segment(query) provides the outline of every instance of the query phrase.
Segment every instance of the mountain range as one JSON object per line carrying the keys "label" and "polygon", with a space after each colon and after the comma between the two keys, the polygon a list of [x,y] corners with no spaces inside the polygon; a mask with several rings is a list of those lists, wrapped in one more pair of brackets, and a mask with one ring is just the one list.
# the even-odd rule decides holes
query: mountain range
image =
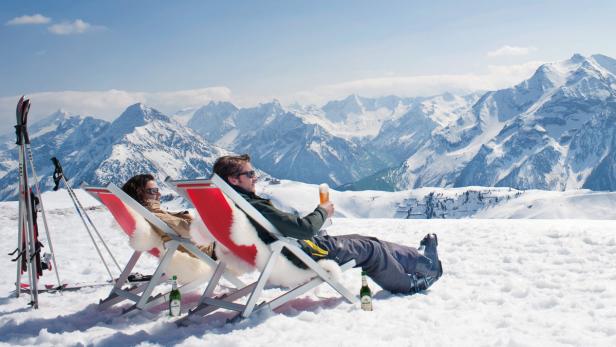
{"label": "mountain range", "polygon": [[[449,187],[472,186],[507,186],[519,189],[563,190],[581,188],[613,191],[616,187],[616,60],[602,55],[584,56],[576,54],[568,60],[541,65],[530,78],[510,88],[462,96],[448,93],[436,96],[408,98],[393,96],[370,98],[352,95],[344,99],[331,101],[322,106],[294,104],[286,107],[276,100],[253,107],[240,108],[228,102],[212,102],[199,108],[185,109],[168,116],[142,104],[131,105],[113,122],[73,115],[61,110],[29,127],[36,167],[46,189],[51,186],[49,157],[56,156],[63,162],[66,174],[74,185],[84,181],[94,184],[121,183],[135,173],[152,172],[161,180],[168,176],[175,178],[208,177],[214,158],[227,153],[249,153],[256,167],[275,177],[313,183],[325,182],[341,189],[366,189],[399,190],[428,186]],[[0,136],[0,199],[14,199],[18,174],[14,135]]]}
{"label": "mountain range", "polygon": [[[43,189],[48,189],[53,186],[51,157],[55,156],[62,162],[64,173],[74,187],[84,182],[95,185],[105,185],[112,182],[120,186],[129,178],[138,173],[152,173],[160,183],[168,176],[176,178],[210,176],[214,159],[229,152],[208,143],[197,133],[153,109],[140,104],[129,106],[114,122],[108,122],[90,117],[69,116],[66,112],[58,112],[32,125],[29,130],[35,167]],[[17,151],[11,143],[14,139],[5,135],[1,140],[4,150],[0,152],[0,160],[3,164],[0,173],[0,197],[4,200],[15,199],[18,185],[18,170]]]}

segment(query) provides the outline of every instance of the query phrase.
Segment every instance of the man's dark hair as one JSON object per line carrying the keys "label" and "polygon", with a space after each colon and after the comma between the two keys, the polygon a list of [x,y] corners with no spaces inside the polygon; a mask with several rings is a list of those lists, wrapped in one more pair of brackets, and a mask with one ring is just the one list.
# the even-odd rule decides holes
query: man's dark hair
{"label": "man's dark hair", "polygon": [[223,156],[218,158],[214,164],[213,168],[213,172],[229,183],[228,181],[228,177],[236,176],[241,173],[242,167],[245,163],[250,162],[250,156],[247,154],[243,154],[238,156]]}
{"label": "man's dark hair", "polygon": [[145,187],[147,182],[155,180],[154,176],[150,174],[140,174],[132,177],[122,186],[122,190],[131,197],[138,202],[143,205],[145,202],[144,195],[145,197]]}

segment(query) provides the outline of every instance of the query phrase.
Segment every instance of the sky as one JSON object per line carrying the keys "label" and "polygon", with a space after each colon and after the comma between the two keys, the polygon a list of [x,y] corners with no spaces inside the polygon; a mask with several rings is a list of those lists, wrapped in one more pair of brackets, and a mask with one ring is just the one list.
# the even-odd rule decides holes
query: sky
{"label": "sky", "polygon": [[3,0],[0,4],[0,95],[1,133],[10,129],[18,96],[26,94],[32,101],[31,116],[36,119],[62,108],[71,113],[112,119],[133,102],[143,102],[169,114],[185,107],[196,107],[214,100],[226,100],[245,107],[276,99],[284,103],[321,104],[353,93],[365,96],[397,95],[402,96],[434,95],[447,91],[460,94],[509,87],[529,77],[541,63],[567,59],[576,52],[585,55],[600,53],[616,58],[616,43],[612,37],[616,30],[616,1],[466,1],[253,1],[84,1],[80,0],[34,1]]}

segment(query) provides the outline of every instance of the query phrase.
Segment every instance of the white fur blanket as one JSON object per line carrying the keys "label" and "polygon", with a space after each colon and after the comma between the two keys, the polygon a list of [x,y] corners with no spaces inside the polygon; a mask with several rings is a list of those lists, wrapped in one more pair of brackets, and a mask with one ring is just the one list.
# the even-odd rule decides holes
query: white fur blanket
{"label": "white fur blanket", "polygon": [[[256,230],[246,215],[230,201],[228,201],[233,213],[233,219],[231,231],[231,238],[237,245],[255,245],[257,250],[256,261],[256,268],[263,269],[271,253],[269,247],[259,238]],[[166,272],[170,276],[175,274],[180,282],[185,283],[198,279],[206,280],[213,273],[213,269],[199,259],[182,252],[176,252]],[[269,284],[286,287],[293,287],[308,281],[316,275],[312,270],[299,268],[285,257],[281,255],[277,260],[269,280]],[[164,254],[164,246],[161,238],[143,217],[135,213],[136,227],[134,232],[130,238],[130,246],[137,251],[148,251],[153,248],[159,249],[161,255]],[[220,243],[216,243],[215,251],[218,258],[226,263],[230,271],[237,275],[253,271],[253,266],[236,256]],[[214,239],[205,226],[199,216],[196,216],[191,226],[191,240],[198,245],[210,244]],[[339,265],[331,260],[320,260],[318,263],[335,278],[339,278],[341,273]]]}
{"label": "white fur blanket", "polygon": [[[264,268],[271,253],[269,246],[262,241],[258,236],[257,231],[244,212],[239,209],[228,197],[227,201],[232,210],[233,219],[231,229],[231,239],[238,245],[243,245],[248,246],[255,245],[257,250],[255,265],[260,271]],[[269,279],[269,284],[278,286],[289,287],[294,287],[307,281],[316,276],[313,270],[299,268],[285,257],[280,255],[277,260]],[[216,247],[216,255],[227,264],[232,271],[237,274],[245,273],[254,270],[251,265],[236,256],[223,245],[217,242]],[[198,243],[211,242],[213,239],[212,235],[206,229],[201,219],[197,216],[191,226],[191,236],[194,241]],[[340,278],[341,272],[340,267],[334,260],[321,260],[317,262],[336,279]]]}

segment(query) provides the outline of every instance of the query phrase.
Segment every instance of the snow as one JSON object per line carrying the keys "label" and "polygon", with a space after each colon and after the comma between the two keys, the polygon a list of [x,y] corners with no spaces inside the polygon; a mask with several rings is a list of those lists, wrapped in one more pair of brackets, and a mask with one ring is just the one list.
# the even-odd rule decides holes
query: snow
{"label": "snow", "polygon": [[184,126],[187,126],[188,123],[198,109],[199,108],[192,107],[188,107],[178,111],[171,116],[172,119]]}
{"label": "snow", "polygon": [[[475,218],[521,219],[561,219],[616,220],[616,192],[595,192],[583,189],[564,191],[554,191],[532,190],[523,191],[502,187],[486,187],[471,186],[459,188],[426,187],[417,189],[392,192],[376,191],[337,191],[330,188],[330,196],[336,210],[335,218],[396,218],[399,206],[405,206],[408,199],[422,201],[430,192],[443,199],[455,199],[467,192],[484,192],[484,200],[499,199],[496,203],[486,201],[478,206],[476,201],[469,202],[469,208],[477,209],[476,213],[470,212],[460,217]],[[276,184],[258,181],[257,188],[260,194],[271,199],[275,205],[289,212],[304,214],[311,212],[318,203],[318,185],[309,184],[287,180],[281,180]]]}
{"label": "snow", "polygon": [[228,148],[235,140],[238,137],[239,133],[237,129],[232,129],[234,130],[231,130],[227,133],[220,139],[216,142],[216,145],[221,147],[224,148]]}
{"label": "snow", "polygon": [[[362,98],[356,95],[351,95],[345,99],[338,101],[332,101],[331,104],[338,104],[334,107],[323,106],[323,108],[319,108],[313,105],[303,107],[297,104],[288,106],[289,110],[293,112],[302,119],[305,123],[318,125],[323,128],[329,133],[337,137],[352,141],[354,139],[363,138],[374,139],[379,133],[383,124],[389,120],[396,119],[404,114],[409,110],[409,106],[400,102],[395,105],[388,105],[367,109],[362,103],[361,99],[378,104],[382,99],[370,99]],[[324,110],[330,110],[330,114]]]}
{"label": "snow", "polygon": [[[12,293],[16,265],[6,260],[0,281],[0,345],[58,345],[223,346],[308,345],[337,346],[409,345],[426,346],[473,346],[492,345],[515,346],[615,346],[616,341],[616,237],[613,232],[616,222],[612,220],[499,219],[426,220],[334,218],[329,234],[360,233],[413,246],[429,231],[439,234],[439,249],[446,275],[427,292],[413,296],[391,295],[369,281],[374,294],[374,312],[363,312],[359,307],[340,300],[331,289],[323,286],[284,306],[276,313],[262,312],[238,322],[226,322],[229,312],[216,313],[202,322],[180,329],[165,314],[164,306],[156,311],[158,317],[152,319],[142,314],[123,316],[119,306],[100,312],[96,306],[98,300],[106,296],[110,287],[85,288],[75,292],[41,294],[39,310],[27,309],[28,295],[15,299]],[[45,193],[44,199],[61,276],[65,282],[100,282],[108,278],[65,191]],[[599,218],[603,212],[613,217],[613,194],[582,191],[569,193],[530,191],[502,212],[525,217],[532,216],[515,210],[533,202],[533,209],[568,200],[570,205],[558,207],[563,212],[576,210],[597,210],[594,216]],[[124,265],[131,253],[127,241],[109,213],[79,189],[77,194],[119,261]],[[314,206],[316,199],[316,186],[284,181],[279,185],[260,185],[266,192],[275,194],[277,200],[290,202],[287,208],[302,211]],[[0,241],[3,250],[12,250],[15,245],[17,202],[2,202],[0,206]],[[387,196],[384,192],[332,192],[331,199],[343,209],[368,210],[373,196],[378,200]],[[358,292],[361,284],[359,269],[352,269],[343,274],[340,281],[353,292]],[[156,262],[150,257],[144,257],[146,263],[136,270],[145,273],[153,271]],[[199,293],[183,296],[183,304],[196,303]],[[51,272],[42,277],[42,284],[56,281]],[[279,291],[270,288],[265,295],[273,298]],[[256,279],[255,273],[241,277],[246,281]],[[388,198],[393,200],[403,192],[395,192]],[[551,217],[562,217],[558,212]]]}

